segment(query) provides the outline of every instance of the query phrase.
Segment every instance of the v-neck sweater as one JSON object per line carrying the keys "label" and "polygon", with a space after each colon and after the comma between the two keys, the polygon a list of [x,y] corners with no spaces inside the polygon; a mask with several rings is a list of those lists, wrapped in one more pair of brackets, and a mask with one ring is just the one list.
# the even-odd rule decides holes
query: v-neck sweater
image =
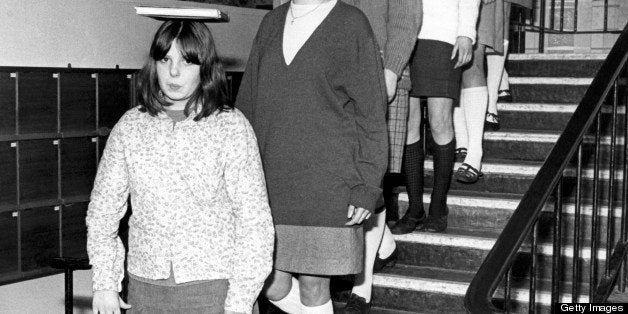
{"label": "v-neck sweater", "polygon": [[265,16],[257,33],[237,98],[236,105],[250,121],[256,133],[264,167],[272,212],[275,224],[288,225],[345,227],[348,204],[374,210],[381,202],[381,181],[387,165],[386,94],[381,57],[369,22],[360,10],[339,1],[297,53],[290,65],[285,63],[282,51],[283,32],[289,3],[280,6]]}
{"label": "v-neck sweater", "polygon": [[296,54],[333,8],[338,0],[331,0],[326,2],[318,4],[307,4],[297,5],[290,1],[290,8],[288,11],[284,27],[283,44],[282,48],[286,64],[290,64]]}

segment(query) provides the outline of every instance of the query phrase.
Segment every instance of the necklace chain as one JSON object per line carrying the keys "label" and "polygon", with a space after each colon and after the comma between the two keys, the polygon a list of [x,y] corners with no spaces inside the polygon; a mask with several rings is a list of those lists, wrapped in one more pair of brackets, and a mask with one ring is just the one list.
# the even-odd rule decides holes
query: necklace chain
{"label": "necklace chain", "polygon": [[291,24],[293,24],[296,19],[301,18],[311,13],[319,8],[325,1],[324,1],[320,3],[315,7],[311,10],[299,16],[295,16],[293,10],[293,5],[290,5]]}

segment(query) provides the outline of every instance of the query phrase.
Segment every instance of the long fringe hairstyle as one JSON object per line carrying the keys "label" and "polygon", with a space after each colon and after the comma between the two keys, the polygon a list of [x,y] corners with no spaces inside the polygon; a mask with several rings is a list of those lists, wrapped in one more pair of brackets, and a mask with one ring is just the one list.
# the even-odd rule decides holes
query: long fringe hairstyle
{"label": "long fringe hairstyle", "polygon": [[183,56],[186,60],[200,66],[200,82],[198,88],[192,94],[185,107],[184,112],[187,117],[192,112],[197,113],[193,121],[197,121],[212,114],[217,110],[222,111],[231,110],[233,106],[229,98],[226,78],[222,64],[216,52],[213,38],[209,29],[204,23],[200,22],[184,20],[171,20],[163,23],[155,34],[150,50],[149,58],[139,73],[137,83],[137,96],[141,112],[148,112],[151,116],[155,116],[170,104],[165,98],[161,92],[158,81],[156,67],[156,62],[164,58],[171,47],[172,43],[176,40]]}

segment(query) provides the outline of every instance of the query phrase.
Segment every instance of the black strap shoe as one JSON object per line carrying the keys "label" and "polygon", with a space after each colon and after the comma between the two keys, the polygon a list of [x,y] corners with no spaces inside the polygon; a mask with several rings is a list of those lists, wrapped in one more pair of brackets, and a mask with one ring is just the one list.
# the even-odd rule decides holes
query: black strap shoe
{"label": "black strap shoe", "polygon": [[352,293],[350,296],[345,308],[344,311],[345,314],[366,314],[370,313],[371,304],[366,302],[365,298],[364,298]]}
{"label": "black strap shoe", "polygon": [[394,267],[398,258],[398,247],[395,247],[395,248],[391,254],[387,257],[383,259],[380,258],[379,253],[376,254],[376,257],[374,263],[373,272],[375,273],[379,272],[383,269],[388,266],[390,267]]}
{"label": "black strap shoe", "polygon": [[419,230],[424,232],[437,233],[445,233],[445,232],[447,228],[447,216],[438,216],[440,217],[432,216],[428,216],[427,221],[423,224]]}
{"label": "black strap shoe", "polygon": [[395,224],[391,229],[391,233],[398,235],[403,234],[411,233],[419,226],[424,223],[426,219],[426,215],[424,211],[422,211],[423,215],[419,218],[416,218],[411,215],[407,213],[398,221]]}

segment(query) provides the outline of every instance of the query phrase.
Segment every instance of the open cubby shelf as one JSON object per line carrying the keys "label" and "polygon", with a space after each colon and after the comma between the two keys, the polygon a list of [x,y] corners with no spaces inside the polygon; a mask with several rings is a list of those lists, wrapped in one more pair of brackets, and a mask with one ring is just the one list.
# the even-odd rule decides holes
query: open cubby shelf
{"label": "open cubby shelf", "polygon": [[[48,259],[57,256],[86,258],[86,234],[85,217],[98,162],[110,131],[121,116],[136,103],[134,90],[136,69],[92,69],[17,67],[0,67],[0,285],[55,274],[61,271],[48,267]],[[241,78],[241,72],[226,73],[233,99]],[[121,235],[126,234],[125,227],[121,225]]]}

